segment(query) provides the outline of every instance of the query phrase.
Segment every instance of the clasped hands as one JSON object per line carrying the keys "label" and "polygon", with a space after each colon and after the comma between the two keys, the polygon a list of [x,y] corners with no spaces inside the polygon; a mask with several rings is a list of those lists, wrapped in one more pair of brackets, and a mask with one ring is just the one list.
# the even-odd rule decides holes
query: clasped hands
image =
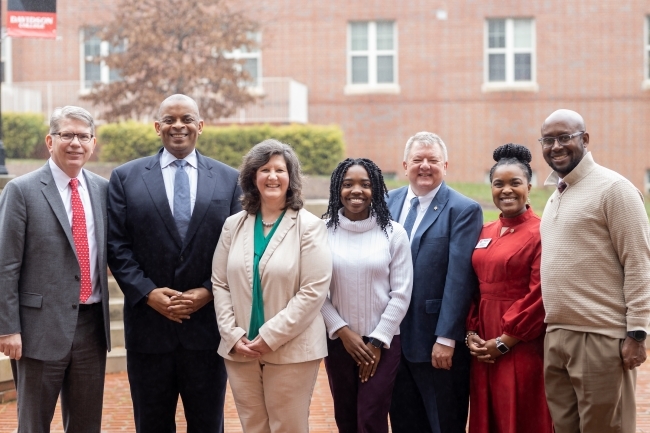
{"label": "clasped hands", "polygon": [[204,306],[213,299],[212,293],[203,287],[196,288],[181,292],[165,287],[162,288],[157,288],[151,291],[147,299],[147,304],[159,313],[170,320],[180,323],[184,320],[190,319],[190,315]]}
{"label": "clasped hands", "polygon": [[254,340],[250,340],[245,336],[236,342],[232,350],[234,352],[242,355],[245,357],[257,359],[267,353],[271,352],[272,350],[259,334]]}
{"label": "clasped hands", "polygon": [[341,340],[345,349],[350,355],[356,363],[359,368],[359,377],[362,383],[367,382],[375,373],[381,357],[381,348],[377,348],[369,343],[365,343],[360,335],[351,330],[348,326],[344,326],[337,331],[337,335]]}
{"label": "clasped hands", "polygon": [[[467,342],[471,355],[476,357],[479,362],[494,364],[497,358],[503,355],[496,346],[496,339],[484,340],[477,334],[468,335]],[[510,349],[520,341],[513,337],[503,334],[501,337],[501,341],[509,347]]]}

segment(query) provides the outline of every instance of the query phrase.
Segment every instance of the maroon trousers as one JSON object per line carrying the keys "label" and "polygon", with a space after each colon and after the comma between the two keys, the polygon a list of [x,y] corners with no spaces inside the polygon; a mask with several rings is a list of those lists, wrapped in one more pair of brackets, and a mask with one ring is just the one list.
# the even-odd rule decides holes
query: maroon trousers
{"label": "maroon trousers", "polygon": [[335,420],[340,433],[388,433],[388,413],[390,408],[392,392],[401,358],[401,348],[400,335],[395,335],[392,340],[390,349],[381,348],[381,357],[375,375],[366,382],[362,384],[359,378],[359,369],[353,359],[345,349],[340,339],[332,340],[328,339],[328,356],[324,359],[334,403]]}

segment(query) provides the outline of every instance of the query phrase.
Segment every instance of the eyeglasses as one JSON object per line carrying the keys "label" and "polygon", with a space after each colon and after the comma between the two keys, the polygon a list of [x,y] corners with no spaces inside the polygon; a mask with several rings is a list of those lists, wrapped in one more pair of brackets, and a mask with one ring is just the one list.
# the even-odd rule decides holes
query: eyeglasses
{"label": "eyeglasses", "polygon": [[86,144],[90,142],[94,136],[92,134],[84,133],[78,133],[64,132],[62,133],[53,133],[50,135],[58,135],[61,141],[65,143],[72,142],[76,136],[81,144]]}
{"label": "eyeglasses", "polygon": [[571,140],[575,137],[579,136],[585,133],[585,131],[581,131],[571,134],[564,134],[557,137],[544,137],[537,139],[542,145],[543,148],[551,148],[554,144],[556,140],[561,145],[565,145]]}

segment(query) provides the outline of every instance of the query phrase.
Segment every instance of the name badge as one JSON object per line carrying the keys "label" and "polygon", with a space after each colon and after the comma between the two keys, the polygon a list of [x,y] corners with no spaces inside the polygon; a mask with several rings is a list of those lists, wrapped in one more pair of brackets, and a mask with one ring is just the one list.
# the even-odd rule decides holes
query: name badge
{"label": "name badge", "polygon": [[491,238],[487,238],[485,239],[480,239],[475,248],[477,249],[482,248],[487,248],[487,247],[491,241]]}

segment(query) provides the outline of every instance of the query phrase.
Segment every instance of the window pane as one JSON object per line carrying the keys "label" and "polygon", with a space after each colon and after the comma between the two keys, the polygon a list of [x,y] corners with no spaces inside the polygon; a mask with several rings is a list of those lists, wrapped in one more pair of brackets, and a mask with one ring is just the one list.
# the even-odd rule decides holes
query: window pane
{"label": "window pane", "polygon": [[515,81],[530,81],[532,77],[531,76],[531,53],[516,53],[515,56],[515,64],[514,77]]}
{"label": "window pane", "polygon": [[251,79],[251,83],[256,84],[257,84],[258,74],[258,63],[257,59],[246,59],[243,65],[243,69],[250,75]]}
{"label": "window pane", "polygon": [[393,50],[393,22],[381,21],[376,23],[377,33],[377,50]]}
{"label": "window pane", "polygon": [[532,48],[532,20],[513,20],[514,28],[514,48]]}
{"label": "window pane", "polygon": [[84,29],[83,33],[84,35],[84,56],[89,57],[94,57],[100,55],[100,51],[101,39],[97,35],[98,29],[94,27],[89,27]]}
{"label": "window pane", "polygon": [[357,22],[355,23],[351,23],[351,51],[360,50],[368,50],[368,23],[364,22]]}
{"label": "window pane", "polygon": [[489,48],[505,48],[505,20],[488,20],[488,36]]}
{"label": "window pane", "polygon": [[377,56],[377,83],[394,83],[393,64],[393,56]]}
{"label": "window pane", "polygon": [[120,81],[122,80],[121,71],[122,70],[118,69],[113,68],[109,70],[109,82]]}
{"label": "window pane", "polygon": [[87,57],[95,57],[100,55],[100,50],[101,40],[97,37],[94,36],[84,42],[84,55]]}
{"label": "window pane", "polygon": [[361,84],[368,83],[368,58],[365,56],[353,56],[352,59],[352,84]]}
{"label": "window pane", "polygon": [[489,54],[489,81],[505,81],[506,77],[505,64],[505,54]]}
{"label": "window pane", "polygon": [[85,87],[91,87],[95,82],[99,82],[101,79],[101,68],[100,64],[87,61],[85,63]]}

